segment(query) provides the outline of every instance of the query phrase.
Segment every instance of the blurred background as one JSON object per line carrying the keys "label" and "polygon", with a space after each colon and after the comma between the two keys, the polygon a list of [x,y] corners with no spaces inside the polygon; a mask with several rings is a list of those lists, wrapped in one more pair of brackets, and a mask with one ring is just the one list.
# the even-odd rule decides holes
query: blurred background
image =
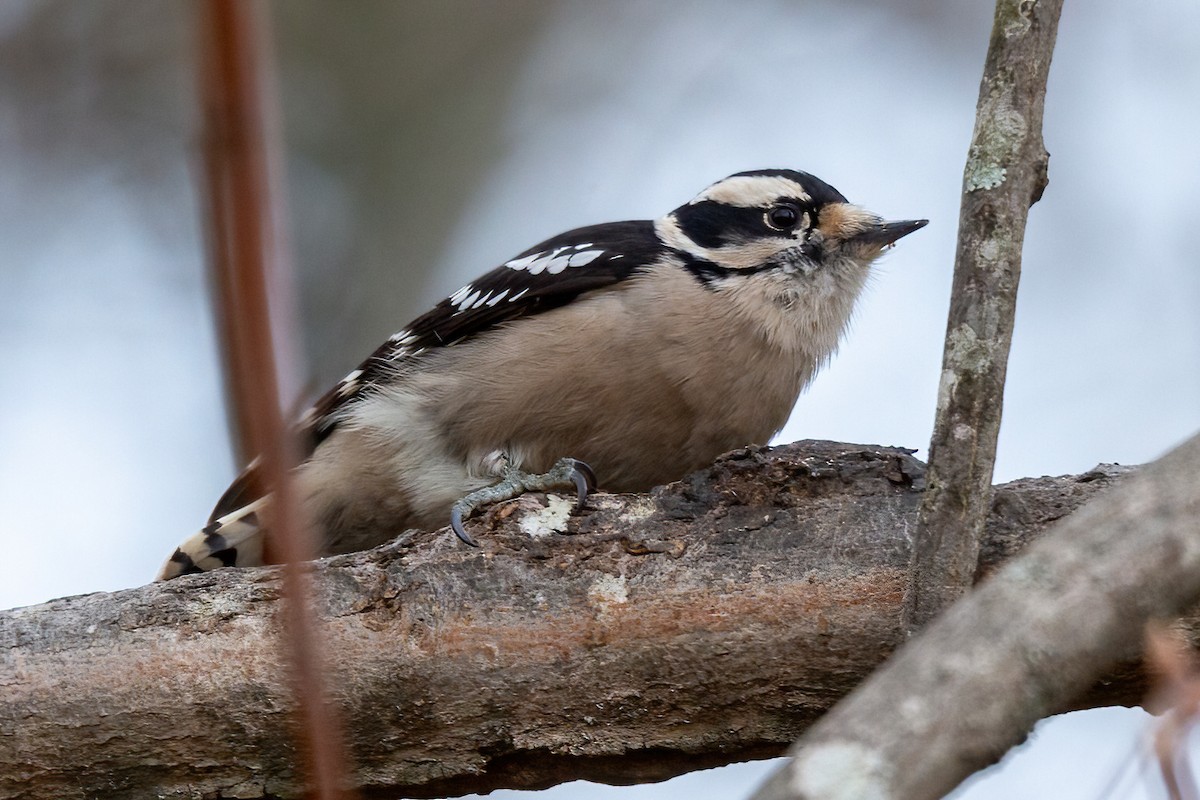
{"label": "blurred background", "polygon": [[[414,316],[462,284],[543,238],[580,224],[662,215],[729,172],[766,167],[806,169],[884,216],[933,220],[883,259],[841,352],[802,399],[779,439],[818,438],[925,448],[932,422],[953,259],[960,184],[992,14],[991,0],[662,2],[558,0],[361,0],[351,5],[291,0],[270,4],[286,143],[287,199],[304,337],[293,370],[300,395],[323,389]],[[146,583],[177,542],[197,529],[238,467],[231,453],[198,204],[199,146],[193,4],[152,0],[5,0],[0,6],[0,522],[0,608]],[[1094,0],[1066,5],[1050,80],[1045,127],[1052,183],[1030,218],[996,479],[1084,471],[1099,462],[1147,462],[1200,428],[1200,277],[1194,241],[1200,197],[1200,148],[1196,147],[1200,89],[1200,5],[1191,0],[1139,4]],[[1138,710],[1108,709],[1045,722],[1020,751],[961,790],[959,797],[1160,797],[1154,777],[1126,774],[1113,795],[1102,792],[1137,745],[1146,716]],[[540,794],[548,798],[701,798],[745,795],[768,765],[756,763],[686,776],[662,785],[620,789],[573,784]]]}

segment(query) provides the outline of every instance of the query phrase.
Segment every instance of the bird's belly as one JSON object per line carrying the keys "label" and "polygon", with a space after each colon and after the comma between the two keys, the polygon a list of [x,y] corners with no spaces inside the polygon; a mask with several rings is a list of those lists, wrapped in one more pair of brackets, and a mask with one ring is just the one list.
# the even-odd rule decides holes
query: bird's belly
{"label": "bird's belly", "polygon": [[751,443],[764,443],[785,422],[799,388],[795,380],[779,380],[780,365],[765,357],[746,359],[743,354],[713,348],[672,353],[666,345],[655,356],[605,347],[598,340],[595,345],[570,351],[542,345],[537,360],[517,359],[475,365],[472,382],[455,387],[454,397],[439,403],[441,417],[451,440],[459,443],[471,460],[481,458],[490,450],[504,450],[525,471],[542,472],[562,457],[578,458],[593,467],[603,488],[614,491],[644,491],[708,465],[722,452]]}

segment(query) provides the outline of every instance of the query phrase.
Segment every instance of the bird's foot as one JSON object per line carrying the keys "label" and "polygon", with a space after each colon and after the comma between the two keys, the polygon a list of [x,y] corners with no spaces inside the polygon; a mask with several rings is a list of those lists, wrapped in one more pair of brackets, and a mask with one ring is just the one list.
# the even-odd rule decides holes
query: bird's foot
{"label": "bird's foot", "polygon": [[530,475],[514,467],[504,466],[502,480],[495,484],[478,490],[463,497],[451,507],[451,528],[462,541],[471,546],[479,546],[477,541],[466,532],[462,522],[468,518],[482,505],[508,500],[530,491],[548,491],[552,489],[574,486],[577,496],[575,511],[581,510],[585,505],[589,492],[594,490],[597,484],[594,472],[586,463],[572,458],[561,458],[546,474]]}

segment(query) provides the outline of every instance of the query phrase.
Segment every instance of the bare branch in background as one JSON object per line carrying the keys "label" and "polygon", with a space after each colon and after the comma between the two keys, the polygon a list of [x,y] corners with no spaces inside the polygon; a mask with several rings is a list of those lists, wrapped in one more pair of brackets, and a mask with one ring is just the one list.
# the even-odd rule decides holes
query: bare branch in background
{"label": "bare branch in background", "polygon": [[344,768],[338,716],[325,700],[318,639],[310,606],[307,564],[314,554],[297,510],[290,473],[298,457],[281,416],[279,377],[272,332],[271,289],[287,266],[280,257],[271,203],[270,146],[265,129],[264,106],[274,94],[263,90],[264,37],[259,28],[264,10],[260,4],[235,0],[210,0],[204,4],[199,27],[205,134],[206,194],[212,257],[235,414],[245,449],[259,456],[271,495],[269,547],[274,557],[283,562],[283,642],[260,642],[260,646],[285,650],[298,702],[301,738],[316,796],[324,800],[342,796]]}
{"label": "bare branch in background", "polygon": [[[589,512],[575,518],[546,509],[535,496],[494,507],[483,519],[482,551],[463,547],[449,531],[407,534],[388,547],[317,563],[316,605],[335,698],[344,713],[357,784],[368,797],[441,796],[506,786],[534,788],[579,778],[631,784],[734,761],[777,755],[884,660],[904,638],[899,620],[924,467],[903,450],[809,442],[733,453],[708,470],[648,495],[597,495]],[[112,594],[98,594],[0,613],[0,798],[113,799],[155,796],[298,796],[297,758],[288,723],[295,707],[285,656],[276,645],[280,570],[220,570]],[[1085,657],[1062,678],[1047,654],[1092,635],[1111,646],[1100,627],[1137,624],[1144,612],[1197,576],[1193,552],[1157,540],[1162,510],[1181,481],[1196,491],[1193,470],[1159,484],[1170,458],[1144,479],[1107,468],[1076,477],[1028,479],[997,488],[982,559],[990,570],[1091,498],[1106,504],[1068,518],[1069,548],[1053,547],[1069,576],[1057,584],[1043,553],[1017,569],[1027,577],[1017,597],[988,605],[976,626],[952,613],[949,622],[972,629],[942,647],[923,681],[937,683],[910,719],[898,694],[870,720],[871,728],[936,718],[928,703],[946,704],[961,729],[1008,701],[1022,706],[1020,719],[1006,717],[1005,736],[1025,729],[1028,694],[1036,695],[1037,713],[1139,701],[1148,685],[1135,662],[1113,668],[1090,691],[1079,670],[1100,670],[1102,658]],[[1011,682],[986,683],[986,701],[955,705],[946,691],[955,670],[980,666],[992,647],[1001,658],[1021,635],[1042,646]],[[1041,605],[1037,625],[1014,622],[1040,591],[1055,591],[1067,608],[1060,618]],[[910,759],[905,770],[941,759],[932,748]],[[1103,546],[1089,536],[1136,524]],[[971,663],[946,654],[978,645]],[[1114,593],[1076,618],[1074,607]],[[1109,520],[1103,512],[1117,503],[1130,512]],[[1140,584],[1133,602],[1111,606]],[[1136,632],[1126,657],[1140,650]],[[1187,629],[1200,638],[1200,618]],[[983,669],[976,684],[996,678]]]}
{"label": "bare branch in background", "polygon": [[973,584],[982,532],[988,510],[1008,355],[1012,335],[1025,227],[1029,207],[1040,197],[1046,184],[1048,158],[1041,136],[1046,84],[1063,0],[998,0],[977,108],[977,118],[965,170],[955,268],[935,426],[931,440],[928,485],[916,531],[912,580],[905,608],[906,625],[910,631],[922,626]]}

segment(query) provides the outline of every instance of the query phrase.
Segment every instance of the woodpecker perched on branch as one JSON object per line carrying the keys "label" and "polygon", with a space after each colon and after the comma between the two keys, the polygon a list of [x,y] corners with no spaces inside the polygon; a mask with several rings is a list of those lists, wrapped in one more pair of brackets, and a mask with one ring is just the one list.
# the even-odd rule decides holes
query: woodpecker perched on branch
{"label": "woodpecker perched on branch", "polygon": [[[581,504],[598,477],[606,490],[642,492],[707,465],[725,450],[768,439],[781,428],[802,389],[834,352],[873,261],[896,240],[928,224],[926,220],[889,221],[850,203],[835,188],[806,172],[762,169],[726,177],[659,220],[615,222],[575,229],[536,245],[462,288],[390,338],[301,417],[298,427],[306,458],[295,472],[296,490],[325,555],[380,545],[407,527],[438,528],[448,521],[462,540],[475,545],[463,522],[477,506],[533,490],[575,486]],[[222,496],[205,528],[180,546],[162,568],[159,579],[225,566],[259,565],[272,499],[253,462]]]}

